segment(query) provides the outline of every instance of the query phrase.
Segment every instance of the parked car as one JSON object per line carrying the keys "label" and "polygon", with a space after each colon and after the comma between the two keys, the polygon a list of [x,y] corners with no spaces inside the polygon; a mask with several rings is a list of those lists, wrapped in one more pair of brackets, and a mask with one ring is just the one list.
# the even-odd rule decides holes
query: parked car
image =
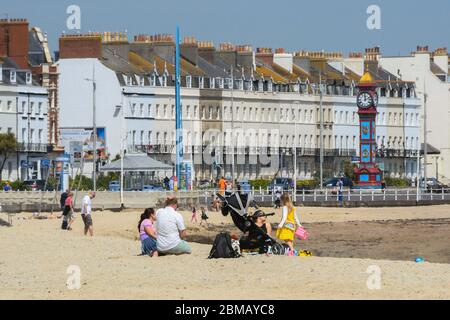
{"label": "parked car", "polygon": [[246,194],[250,192],[251,190],[251,186],[248,181],[247,179],[243,179],[239,181],[238,182],[241,192],[242,193]]}
{"label": "parked car", "polygon": [[[435,178],[433,177],[429,178],[427,178],[427,182],[426,191],[429,192],[442,192],[443,188],[444,189],[444,193],[446,193],[450,192],[449,187],[449,186],[442,183]],[[424,188],[424,182],[423,184],[424,179],[422,179],[420,185],[421,188]]]}
{"label": "parked car", "polygon": [[141,191],[146,192],[161,191],[165,191],[164,187],[160,185],[144,185]]}
{"label": "parked car", "polygon": [[45,188],[45,191],[54,191],[54,189],[53,187],[48,185],[48,183],[46,187],[46,183],[45,180],[34,179],[28,180],[24,181],[24,184],[29,190],[34,191],[44,191]]}
{"label": "parked car", "polygon": [[205,179],[201,180],[200,180],[198,184],[198,188],[201,189],[206,189],[211,187],[211,184],[209,180]]}
{"label": "parked car", "polygon": [[274,189],[278,189],[279,188],[284,191],[289,191],[287,190],[294,188],[293,181],[291,178],[275,178],[269,185],[269,193],[271,193]]}
{"label": "parked car", "polygon": [[112,181],[110,181],[108,190],[111,191],[115,192],[120,191],[120,181],[116,180]]}
{"label": "parked car", "polygon": [[342,179],[344,189],[352,189],[353,187],[353,182],[350,178],[346,177],[340,177],[342,178],[336,177],[326,180],[323,184],[323,187],[328,188],[334,188],[336,187],[339,180],[340,179]]}

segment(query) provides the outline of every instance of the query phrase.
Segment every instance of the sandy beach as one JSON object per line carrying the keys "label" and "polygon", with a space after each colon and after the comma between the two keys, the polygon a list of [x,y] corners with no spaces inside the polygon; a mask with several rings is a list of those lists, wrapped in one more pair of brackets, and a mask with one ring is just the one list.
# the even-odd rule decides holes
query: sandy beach
{"label": "sandy beach", "polygon": [[[151,258],[140,256],[140,244],[137,238],[136,225],[141,211],[132,210],[119,213],[106,211],[93,213],[95,238],[82,236],[82,223],[79,215],[72,232],[60,230],[61,219],[29,219],[32,214],[26,213],[15,216],[12,227],[5,226],[6,214],[0,214],[0,280],[0,299],[450,299],[450,264],[448,235],[450,231],[450,206],[438,206],[398,208],[300,208],[300,218],[311,233],[311,239],[296,246],[313,251],[314,257],[247,256],[237,259],[207,260],[211,240],[219,231],[226,230],[238,234],[229,217],[224,217],[219,213],[211,212],[208,228],[188,221],[191,213],[183,212],[188,230],[194,253],[188,256]],[[79,266],[81,273],[81,288],[71,290],[66,286],[68,266]],[[381,289],[368,289],[368,266],[378,266],[381,271]],[[280,218],[280,210],[276,210],[276,216],[269,219],[275,226]],[[414,263],[415,256],[425,257],[426,263]]]}

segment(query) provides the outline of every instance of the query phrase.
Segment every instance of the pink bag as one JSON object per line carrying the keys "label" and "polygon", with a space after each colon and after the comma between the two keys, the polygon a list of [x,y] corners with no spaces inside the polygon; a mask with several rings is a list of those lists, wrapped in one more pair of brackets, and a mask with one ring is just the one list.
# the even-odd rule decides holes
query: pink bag
{"label": "pink bag", "polygon": [[299,226],[296,231],[295,234],[296,237],[302,240],[307,240],[309,236],[308,230],[307,232],[302,226]]}

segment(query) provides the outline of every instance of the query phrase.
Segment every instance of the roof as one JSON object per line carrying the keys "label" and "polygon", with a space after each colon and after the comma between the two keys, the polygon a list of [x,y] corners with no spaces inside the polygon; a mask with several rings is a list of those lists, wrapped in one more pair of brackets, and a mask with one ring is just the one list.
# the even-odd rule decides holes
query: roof
{"label": "roof", "polygon": [[444,75],[447,73],[439,67],[434,61],[430,61],[430,68],[431,72],[435,74],[436,75]]}
{"label": "roof", "polygon": [[[135,172],[153,171],[164,170],[172,170],[172,166],[161,162],[154,159],[150,157],[146,154],[126,154],[123,159],[123,170],[130,172],[134,171]],[[99,170],[103,171],[121,171],[121,160],[119,159],[108,164],[104,166]]]}
{"label": "roof", "polygon": [[[427,144],[427,155],[436,155],[441,153],[439,149],[436,148],[428,143]],[[421,154],[424,154],[424,143],[421,143]]]}
{"label": "roof", "polygon": [[373,81],[373,79],[369,72],[365,72],[364,74],[359,81],[361,83],[372,83]]}

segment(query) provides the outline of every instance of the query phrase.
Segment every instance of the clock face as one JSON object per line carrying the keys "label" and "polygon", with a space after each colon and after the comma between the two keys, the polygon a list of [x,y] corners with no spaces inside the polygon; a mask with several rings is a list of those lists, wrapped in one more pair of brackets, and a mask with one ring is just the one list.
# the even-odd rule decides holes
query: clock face
{"label": "clock face", "polygon": [[358,107],[363,108],[367,108],[371,106],[373,101],[372,96],[367,92],[361,92],[357,97],[357,103]]}
{"label": "clock face", "polygon": [[372,96],[374,106],[377,107],[378,103],[378,94],[376,93],[375,92]]}

